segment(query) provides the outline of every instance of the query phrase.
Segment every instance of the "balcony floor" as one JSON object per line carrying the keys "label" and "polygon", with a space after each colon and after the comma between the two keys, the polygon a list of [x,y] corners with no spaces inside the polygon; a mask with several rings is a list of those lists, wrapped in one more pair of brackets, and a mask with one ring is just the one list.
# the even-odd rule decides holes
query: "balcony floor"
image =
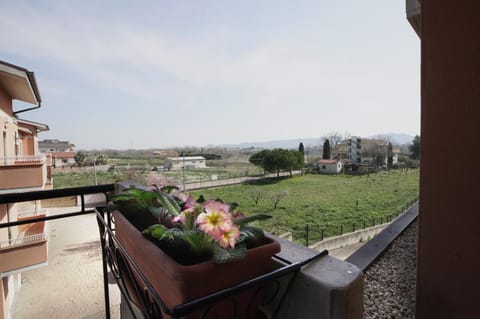
{"label": "balcony floor", "polygon": [[[56,220],[48,222],[49,242],[49,257],[48,266],[22,273],[22,287],[15,297],[12,309],[12,319],[43,318],[84,318],[93,319],[105,317],[104,306],[102,263],[98,229],[95,214],[65,219]],[[112,319],[120,317],[119,313],[120,295],[116,285],[109,285],[112,315]],[[65,208],[49,209],[49,214],[62,213],[78,210],[78,206],[69,210]]]}

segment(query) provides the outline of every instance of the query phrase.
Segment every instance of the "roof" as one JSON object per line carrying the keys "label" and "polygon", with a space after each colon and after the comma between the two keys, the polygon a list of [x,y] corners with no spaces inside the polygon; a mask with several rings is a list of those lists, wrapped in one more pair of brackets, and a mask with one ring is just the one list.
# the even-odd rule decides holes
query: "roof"
{"label": "roof", "polygon": [[34,73],[22,67],[11,64],[0,60],[0,86],[14,99],[33,104],[40,104],[41,100],[40,94],[35,79]]}
{"label": "roof", "polygon": [[39,148],[44,149],[55,149],[61,151],[65,151],[69,149],[74,146],[74,145],[67,141],[52,140],[46,139],[47,140],[40,141],[38,142]]}
{"label": "roof", "polygon": [[32,126],[36,127],[38,131],[49,131],[49,126],[46,124],[44,124],[32,121],[21,119],[17,119],[17,123],[21,125],[25,125]]}
{"label": "roof", "polygon": [[191,157],[185,156],[187,157],[171,157],[167,158],[168,160],[175,161],[181,161],[186,160],[184,161],[191,160],[205,160],[205,158],[201,156],[189,156]]}
{"label": "roof", "polygon": [[75,152],[55,152],[51,153],[54,158],[56,157],[59,158],[74,158],[75,156]]}
{"label": "roof", "polygon": [[340,161],[336,159],[322,159],[317,161],[318,164],[335,164]]}

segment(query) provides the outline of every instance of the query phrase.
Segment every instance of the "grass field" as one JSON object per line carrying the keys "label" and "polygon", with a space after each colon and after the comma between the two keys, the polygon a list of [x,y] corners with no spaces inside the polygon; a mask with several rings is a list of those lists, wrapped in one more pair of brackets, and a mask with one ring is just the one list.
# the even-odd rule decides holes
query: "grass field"
{"label": "grass field", "polygon": [[[121,180],[133,180],[143,184],[149,184],[145,178],[150,174],[156,174],[163,175],[170,183],[179,185],[183,183],[183,174],[185,173],[185,183],[189,183],[212,180],[212,174],[218,179],[225,179],[246,176],[254,176],[263,174],[263,170],[247,162],[238,162],[223,160],[217,160],[215,161],[208,161],[208,167],[200,169],[183,171],[177,170],[152,172],[150,167],[142,167],[135,170],[120,166],[116,166],[115,170],[109,172],[97,171],[97,180],[98,184],[112,183]],[[53,175],[54,181],[54,188],[59,188],[95,185],[95,177],[92,167],[89,171],[81,171],[69,170],[57,172]],[[132,161],[132,166],[140,163]]]}
{"label": "grass field", "polygon": [[[305,226],[309,223],[310,231],[309,238],[310,243],[320,238],[320,229],[324,229],[324,237],[339,235],[341,224],[344,232],[351,231],[354,223],[357,229],[371,225],[374,218],[376,224],[380,224],[381,219],[385,220],[390,215],[395,215],[404,209],[406,205],[418,198],[419,182],[418,170],[401,171],[397,169],[363,176],[335,175],[308,175],[247,185],[238,185],[198,191],[191,193],[195,195],[203,194],[207,198],[220,198],[227,202],[234,201],[240,203],[239,209],[249,214],[264,213],[272,215],[272,219],[263,222],[259,225],[266,230],[278,234],[289,231],[293,232],[294,240],[303,244],[305,240]],[[275,209],[273,199],[283,197]],[[260,197],[257,205],[254,200],[255,195]]]}

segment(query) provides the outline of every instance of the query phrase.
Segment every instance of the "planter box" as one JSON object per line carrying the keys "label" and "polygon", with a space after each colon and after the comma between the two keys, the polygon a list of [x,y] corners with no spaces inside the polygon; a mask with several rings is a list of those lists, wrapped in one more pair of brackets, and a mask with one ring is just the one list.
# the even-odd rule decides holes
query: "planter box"
{"label": "planter box", "polygon": [[[145,237],[119,212],[112,212],[115,224],[115,232],[118,239],[135,262],[168,308],[196,299],[217,291],[231,287],[252,278],[271,271],[275,268],[271,256],[281,251],[279,243],[267,237],[268,242],[264,245],[248,250],[244,259],[223,264],[219,264],[209,261],[189,266],[179,264],[165,253],[157,246]],[[237,305],[235,311],[239,318],[250,317],[245,306]],[[251,300],[253,292],[246,291],[243,297]],[[232,317],[224,313],[221,318]],[[196,318],[195,314],[187,318]]]}

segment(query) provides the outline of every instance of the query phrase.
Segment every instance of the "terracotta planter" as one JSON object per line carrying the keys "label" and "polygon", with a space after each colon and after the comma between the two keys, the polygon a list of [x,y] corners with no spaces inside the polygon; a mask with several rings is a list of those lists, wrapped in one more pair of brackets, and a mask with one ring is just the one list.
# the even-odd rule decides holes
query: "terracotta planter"
{"label": "terracotta planter", "polygon": [[[179,264],[165,253],[157,246],[145,237],[119,212],[113,212],[116,232],[116,236],[142,271],[145,276],[164,302],[169,308],[235,285],[257,276],[268,272],[274,269],[274,263],[271,256],[281,251],[279,243],[267,237],[269,242],[264,245],[248,250],[246,257],[240,260],[222,264],[217,264],[210,261],[188,266]],[[248,317],[245,307],[237,305],[236,310],[238,317]],[[220,317],[231,318],[228,314]],[[195,316],[188,316],[188,318],[195,318]]]}

